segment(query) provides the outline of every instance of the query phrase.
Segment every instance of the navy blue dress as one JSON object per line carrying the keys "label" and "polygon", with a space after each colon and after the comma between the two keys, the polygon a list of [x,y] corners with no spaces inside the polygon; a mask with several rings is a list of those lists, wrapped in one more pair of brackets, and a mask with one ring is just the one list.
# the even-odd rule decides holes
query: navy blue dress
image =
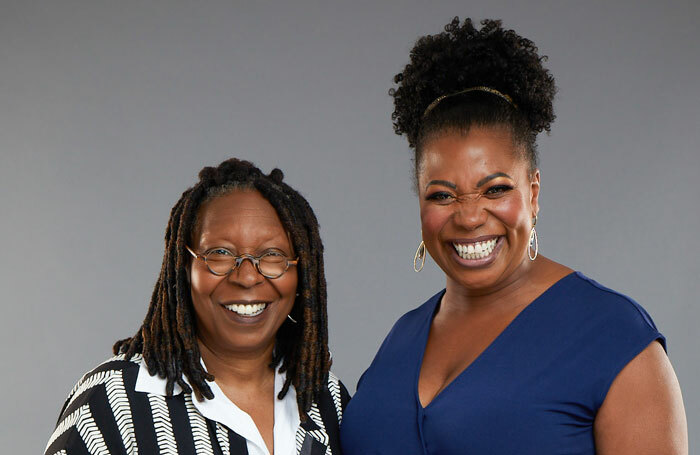
{"label": "navy blue dress", "polygon": [[371,365],[360,379],[357,392],[345,410],[341,431],[343,455],[377,454],[426,455],[477,454],[504,455],[595,454],[593,422],[612,382],[625,365],[656,339],[665,347],[665,340],[643,308],[629,298],[602,286],[577,271],[561,279],[525,308],[480,356],[423,408],[418,397],[417,384],[431,322],[444,291],[437,294],[421,306],[400,318],[384,341]]}

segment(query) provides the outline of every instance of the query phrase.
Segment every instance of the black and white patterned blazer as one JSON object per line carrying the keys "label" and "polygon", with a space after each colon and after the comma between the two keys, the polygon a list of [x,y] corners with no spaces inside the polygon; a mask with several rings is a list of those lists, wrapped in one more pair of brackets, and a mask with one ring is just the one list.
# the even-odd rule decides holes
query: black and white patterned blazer
{"label": "black and white patterned blazer", "polygon": [[[56,427],[47,444],[44,455],[121,454],[154,454],[231,455],[248,454],[246,439],[220,423],[204,417],[193,404],[192,393],[181,393],[171,397],[134,391],[142,357],[138,354],[128,361],[121,355],[111,358],[83,376],[71,391],[64,405]],[[308,418],[300,424],[296,434],[296,452],[300,455],[340,455],[339,429],[343,411],[349,399],[349,394],[340,381],[331,373],[326,388],[307,414]]]}

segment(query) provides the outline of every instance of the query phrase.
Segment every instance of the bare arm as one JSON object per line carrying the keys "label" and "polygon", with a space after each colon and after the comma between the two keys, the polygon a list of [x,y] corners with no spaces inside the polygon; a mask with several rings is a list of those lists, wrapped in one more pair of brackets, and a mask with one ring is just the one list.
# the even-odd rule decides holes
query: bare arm
{"label": "bare arm", "polygon": [[613,382],[595,420],[594,426],[596,450],[599,455],[688,455],[688,438],[686,417],[680,389],[675,373],[665,352],[658,342],[653,342],[626,365]]}

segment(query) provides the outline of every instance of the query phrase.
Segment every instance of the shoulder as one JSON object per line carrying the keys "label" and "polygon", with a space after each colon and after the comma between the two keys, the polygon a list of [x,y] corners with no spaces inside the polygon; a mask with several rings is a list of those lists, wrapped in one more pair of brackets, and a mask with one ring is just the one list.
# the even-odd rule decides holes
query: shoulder
{"label": "shoulder", "polygon": [[[552,289],[549,311],[545,312],[549,328],[554,321],[559,331],[555,352],[559,349],[568,349],[576,354],[570,358],[571,372],[579,381],[588,380],[595,391],[594,404],[596,409],[601,406],[611,385],[622,369],[656,340],[665,350],[665,338],[659,331],[647,311],[633,299],[617,291],[611,289],[580,273],[577,272],[568,276]],[[587,371],[586,376],[576,372]]]}
{"label": "shoulder", "polygon": [[69,410],[71,404],[77,401],[84,402],[90,399],[100,387],[110,383],[119,383],[123,384],[125,376],[137,376],[142,356],[138,354],[127,360],[123,354],[121,354],[108,359],[83,375],[71,390],[62,410],[62,414]]}
{"label": "shoulder", "polygon": [[47,444],[46,453],[54,453],[53,448],[64,448],[69,447],[72,441],[76,442],[76,431],[81,433],[79,439],[85,440],[85,435],[101,435],[99,430],[102,421],[113,418],[113,413],[118,411],[122,408],[128,409],[129,405],[127,389],[132,390],[138,373],[141,356],[137,355],[128,360],[122,354],[108,359],[83,375],[70,391],[61,411],[56,427]]}
{"label": "shoulder", "polygon": [[579,272],[575,272],[565,279],[559,297],[567,303],[567,311],[581,315],[584,323],[597,325],[600,335],[607,333],[617,334],[628,333],[658,337],[665,348],[665,342],[648,312],[637,302],[630,297],[601,284]]}
{"label": "shoulder", "polygon": [[368,378],[373,377],[383,383],[387,381],[392,382],[397,377],[403,377],[415,358],[420,355],[427,328],[435,310],[445,292],[444,288],[421,305],[401,316],[395,323],[382,342],[370,365],[361,376],[357,384],[358,391]]}
{"label": "shoulder", "polygon": [[328,389],[333,399],[336,404],[336,408],[340,409],[340,411],[344,410],[345,406],[350,399],[350,395],[346,387],[334,373],[329,371],[327,383]]}
{"label": "shoulder", "polygon": [[342,421],[343,413],[350,399],[350,395],[347,389],[335,374],[329,371],[324,389],[320,393],[316,404],[323,420],[326,421],[330,419],[336,419],[339,425]]}
{"label": "shoulder", "polygon": [[[306,415],[306,421],[302,421],[297,432],[297,451],[306,452],[302,447],[310,444],[309,449],[313,452],[332,454],[340,453],[340,426],[342,422],[344,411],[350,399],[349,393],[343,384],[333,373],[329,371],[325,381]],[[316,449],[310,448],[316,445]]]}
{"label": "shoulder", "polygon": [[391,329],[384,339],[374,359],[373,364],[381,357],[388,353],[392,357],[412,346],[415,339],[419,338],[425,329],[426,323],[431,320],[433,314],[445,291],[444,289],[434,295],[418,307],[404,314],[396,321]]}
{"label": "shoulder", "polygon": [[418,307],[402,315],[395,323],[385,339],[384,343],[393,338],[398,337],[412,336],[421,331],[425,322],[431,318],[434,311],[440,300],[444,294],[445,290],[443,289],[431,297]]}

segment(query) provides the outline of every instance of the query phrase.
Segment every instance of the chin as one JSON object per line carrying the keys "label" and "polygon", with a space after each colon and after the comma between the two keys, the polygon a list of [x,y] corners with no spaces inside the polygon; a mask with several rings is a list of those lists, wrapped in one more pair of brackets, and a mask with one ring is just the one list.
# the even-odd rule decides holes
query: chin
{"label": "chin", "polygon": [[500,275],[492,273],[485,273],[473,272],[469,271],[451,275],[451,279],[464,288],[473,291],[486,291],[497,286],[500,280]]}

